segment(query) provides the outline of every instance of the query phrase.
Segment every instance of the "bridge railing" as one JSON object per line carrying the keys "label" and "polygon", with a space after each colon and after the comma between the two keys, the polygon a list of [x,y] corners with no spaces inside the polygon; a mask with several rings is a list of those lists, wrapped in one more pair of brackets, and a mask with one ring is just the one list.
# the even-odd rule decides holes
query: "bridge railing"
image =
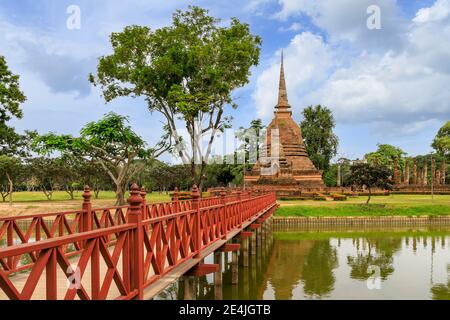
{"label": "bridge railing", "polygon": [[[0,248],[39,241],[99,229],[122,225],[126,223],[129,211],[130,205],[99,208],[92,208],[90,188],[86,186],[83,195],[84,201],[80,210],[17,216],[0,218]],[[160,217],[178,212],[192,210],[193,206],[193,200],[178,200],[178,193],[175,191],[173,201],[169,202],[146,204],[146,191],[142,188],[139,193],[143,200],[143,218],[147,219]],[[12,273],[29,269],[36,261],[35,255],[29,256],[18,256],[9,258],[5,260],[0,260],[0,266],[9,273]],[[236,200],[237,195],[228,195],[224,193],[219,197],[206,197],[199,200],[200,208],[208,207]],[[78,254],[82,248],[83,243],[76,243],[62,248],[68,256]],[[107,235],[105,242],[115,241],[116,237]],[[250,193],[245,193],[244,197],[250,197]]]}
{"label": "bridge railing", "polygon": [[[142,298],[143,289],[189,258],[199,255],[200,251],[220,239],[224,239],[228,233],[267,208],[273,208],[276,201],[275,194],[267,194],[251,197],[237,193],[235,202],[223,195],[210,202],[211,206],[204,206],[197,190],[193,190],[193,199],[188,202],[175,202],[168,204],[146,204],[144,192],[133,186],[129,200],[130,206],[115,208],[116,220],[103,209],[91,209],[86,200],[81,211],[60,213],[58,222],[49,230],[47,239],[29,241],[30,228],[21,239],[22,243],[0,248],[0,298],[2,291],[9,299],[30,299],[34,295],[42,274],[45,273],[45,284],[38,287],[44,287],[45,293],[40,293],[48,299],[106,299],[117,298],[121,299]],[[13,280],[17,272],[31,269],[19,277],[27,276],[20,291]],[[57,292],[58,281],[69,281],[71,285],[63,292]],[[48,215],[29,216],[35,225]],[[67,233],[56,231],[62,223]],[[22,230],[15,227],[18,223],[12,219],[12,229]],[[73,220],[69,223],[68,215],[72,215]],[[24,257],[28,257],[27,262],[23,264]]]}

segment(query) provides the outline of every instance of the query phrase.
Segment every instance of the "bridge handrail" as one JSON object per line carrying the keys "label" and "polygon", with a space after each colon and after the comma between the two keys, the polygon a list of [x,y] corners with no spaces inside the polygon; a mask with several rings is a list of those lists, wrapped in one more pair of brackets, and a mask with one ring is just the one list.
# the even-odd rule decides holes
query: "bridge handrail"
{"label": "bridge handrail", "polygon": [[[271,215],[275,207],[276,198],[274,194],[266,194],[247,199],[240,199],[239,193],[237,197],[238,201],[228,202],[221,196],[222,203],[201,208],[198,193],[193,192],[192,209],[168,213],[160,216],[143,218],[147,207],[136,186],[134,186],[129,199],[130,205],[127,209],[128,213],[127,220],[122,224],[71,234],[30,243],[24,243],[0,249],[0,287],[10,299],[31,299],[42,273],[46,272],[46,299],[57,299],[57,278],[58,266],[62,268],[69,279],[75,271],[71,269],[69,258],[76,256],[80,259],[76,263],[82,277],[88,263],[91,262],[91,290],[90,295],[81,284],[76,288],[69,287],[64,295],[64,299],[73,299],[77,296],[82,299],[106,299],[113,281],[114,280],[120,295],[113,297],[121,299],[142,298],[144,289],[175,267],[194,256],[199,256],[201,251],[220,239],[224,239],[231,231],[242,227],[243,223],[264,213]],[[20,293],[10,279],[12,270],[8,270],[7,260],[29,254],[33,261],[30,265],[31,271]],[[108,267],[103,283],[100,278],[101,258]],[[75,254],[70,255],[65,249],[73,244],[78,249]],[[118,267],[121,259],[122,268]]]}

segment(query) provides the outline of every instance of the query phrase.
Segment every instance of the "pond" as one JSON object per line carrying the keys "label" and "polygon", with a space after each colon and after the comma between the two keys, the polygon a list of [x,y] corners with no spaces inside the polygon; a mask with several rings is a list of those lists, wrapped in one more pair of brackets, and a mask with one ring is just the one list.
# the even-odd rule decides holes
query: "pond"
{"label": "pond", "polygon": [[[450,300],[450,228],[399,229],[385,228],[356,231],[343,229],[335,230],[291,230],[287,232],[276,232],[268,249],[261,249],[256,256],[251,256],[249,267],[239,267],[239,285],[230,285],[231,272],[229,268],[223,273],[223,299],[253,299],[264,300],[281,299],[285,300],[292,299],[298,300],[309,299],[443,299]],[[212,276],[198,278],[197,299],[214,299],[214,288]],[[176,299],[183,296],[179,288],[175,285],[159,295],[158,299]]]}

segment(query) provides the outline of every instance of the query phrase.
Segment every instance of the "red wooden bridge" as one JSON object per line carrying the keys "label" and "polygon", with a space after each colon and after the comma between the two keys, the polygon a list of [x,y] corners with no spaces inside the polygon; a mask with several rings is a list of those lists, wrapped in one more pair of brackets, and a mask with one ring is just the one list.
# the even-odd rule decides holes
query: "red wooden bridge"
{"label": "red wooden bridge", "polygon": [[150,299],[184,274],[201,275],[218,271],[218,264],[203,264],[203,258],[216,251],[236,251],[240,244],[228,244],[230,240],[238,236],[244,240],[252,233],[248,231],[259,229],[270,218],[277,207],[275,193],[251,193],[237,192],[228,196],[224,191],[217,197],[201,198],[197,186],[192,187],[192,200],[179,200],[175,191],[173,201],[168,203],[146,204],[146,192],[133,184],[127,206],[95,209],[91,207],[91,191],[86,187],[83,194],[84,202],[81,210],[75,211],[0,218],[0,299],[16,299],[20,300],[37,299]]}

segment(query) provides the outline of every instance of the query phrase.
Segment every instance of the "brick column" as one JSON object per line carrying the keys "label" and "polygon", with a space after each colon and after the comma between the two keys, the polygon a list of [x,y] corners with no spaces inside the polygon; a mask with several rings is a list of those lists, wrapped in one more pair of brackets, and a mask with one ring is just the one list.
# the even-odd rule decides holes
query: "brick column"
{"label": "brick column", "polygon": [[431,168],[431,177],[434,185],[436,185],[436,178],[435,180],[436,174],[436,163],[434,158],[432,159]]}
{"label": "brick column", "polygon": [[395,185],[398,185],[400,183],[399,174],[398,162],[398,158],[395,158],[394,161],[394,181]]}
{"label": "brick column", "polygon": [[425,161],[423,171],[423,183],[425,186],[428,185],[428,164],[426,159]]}
{"label": "brick column", "polygon": [[405,167],[404,182],[407,185],[409,185],[409,177],[410,179],[409,172],[409,161],[410,160],[406,159]]}
{"label": "brick column", "polygon": [[416,185],[417,185],[417,169],[416,158],[414,158],[413,161],[413,184]]}

